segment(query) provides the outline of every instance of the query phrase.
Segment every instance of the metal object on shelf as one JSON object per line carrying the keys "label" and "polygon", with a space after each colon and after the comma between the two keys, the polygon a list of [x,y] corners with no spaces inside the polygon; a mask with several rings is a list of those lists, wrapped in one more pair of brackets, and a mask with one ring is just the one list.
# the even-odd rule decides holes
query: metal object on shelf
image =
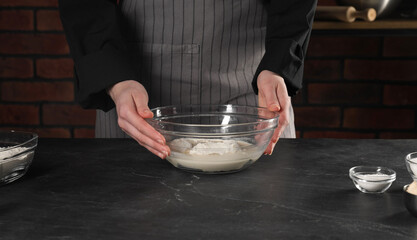
{"label": "metal object on shelf", "polygon": [[336,0],[336,1],[338,5],[351,6],[355,7],[358,10],[363,10],[368,8],[372,8],[376,10],[378,18],[387,16],[391,13],[397,8],[401,1],[402,0]]}

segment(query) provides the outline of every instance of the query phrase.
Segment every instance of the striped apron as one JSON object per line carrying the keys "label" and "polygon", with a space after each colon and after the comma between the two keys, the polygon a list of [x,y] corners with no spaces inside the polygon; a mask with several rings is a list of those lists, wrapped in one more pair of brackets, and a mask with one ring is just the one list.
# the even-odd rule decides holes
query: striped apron
{"label": "striped apron", "polygon": [[[139,82],[143,84],[148,91],[150,108],[161,106],[183,104],[232,104],[257,106],[257,97],[254,93],[251,84],[252,79],[265,50],[264,46],[266,30],[266,14],[263,0],[165,0],[121,0],[119,4],[125,21],[127,25],[127,38],[134,62],[137,67]],[[103,138],[128,137],[118,126],[116,109],[112,109],[108,112],[97,110],[96,127],[96,137]],[[286,129],[281,137],[295,138],[294,117],[292,105],[290,111],[290,124]]]}

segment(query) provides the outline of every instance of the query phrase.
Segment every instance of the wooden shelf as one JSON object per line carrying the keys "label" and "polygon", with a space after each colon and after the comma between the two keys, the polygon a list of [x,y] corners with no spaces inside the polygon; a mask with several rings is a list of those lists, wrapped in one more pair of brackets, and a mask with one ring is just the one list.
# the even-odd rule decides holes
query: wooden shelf
{"label": "wooden shelf", "polygon": [[313,24],[313,35],[338,35],[353,36],[351,35],[360,36],[417,36],[417,19],[378,19],[373,22],[367,22],[359,20],[352,23],[348,23],[339,21],[332,21],[316,20]]}
{"label": "wooden shelf", "polygon": [[316,30],[393,30],[412,29],[417,30],[417,19],[408,20],[404,19],[392,19],[388,20],[377,20],[373,22],[357,21],[350,23],[341,22],[335,21],[324,21],[318,20],[313,23],[313,29]]}

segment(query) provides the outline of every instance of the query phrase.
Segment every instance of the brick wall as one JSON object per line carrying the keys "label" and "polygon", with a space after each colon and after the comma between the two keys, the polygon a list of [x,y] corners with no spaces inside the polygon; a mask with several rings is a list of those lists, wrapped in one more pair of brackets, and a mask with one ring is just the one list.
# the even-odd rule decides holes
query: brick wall
{"label": "brick wall", "polygon": [[[294,100],[297,133],[299,137],[308,138],[326,137],[335,138],[417,138],[417,36],[396,36],[390,35],[374,36],[326,35],[312,35],[306,61],[304,87]],[[326,5],[335,5],[334,0],[319,0],[319,4]]]}
{"label": "brick wall", "polygon": [[94,137],[95,110],[84,110],[74,103],[73,68],[73,62],[69,55],[69,49],[64,36],[59,16],[57,0],[0,0],[0,97],[0,129],[13,129],[37,132],[42,137],[68,138],[73,137]]}
{"label": "brick wall", "polygon": [[[312,35],[306,62],[304,87],[293,100],[296,117],[297,136],[307,138],[323,137],[340,138],[417,138],[417,49],[415,45],[417,37],[385,36],[377,37],[318,35]],[[36,132],[42,137],[94,137],[95,110],[82,110],[74,101],[73,87],[73,63],[68,54],[69,50],[63,34],[57,7],[57,0],[0,0],[0,129],[16,129]],[[334,5],[334,0],[319,0],[320,5]]]}
{"label": "brick wall", "polygon": [[295,99],[296,126],[300,137],[310,138],[314,137],[373,138],[417,138],[417,119],[416,115],[417,99],[417,45],[416,47],[417,37],[387,36],[378,37],[350,36],[313,36],[310,43],[305,72],[305,84],[301,92]]}

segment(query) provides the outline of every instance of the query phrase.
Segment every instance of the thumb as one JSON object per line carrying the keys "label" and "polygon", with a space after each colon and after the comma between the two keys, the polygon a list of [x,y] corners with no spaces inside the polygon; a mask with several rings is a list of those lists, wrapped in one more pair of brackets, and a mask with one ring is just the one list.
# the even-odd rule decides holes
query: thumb
{"label": "thumb", "polygon": [[154,116],[152,111],[150,111],[149,107],[145,105],[144,107],[140,108],[138,108],[138,112],[141,117],[144,118],[153,118],[153,116]]}
{"label": "thumb", "polygon": [[271,111],[279,111],[281,108],[279,103],[278,98],[276,94],[276,90],[275,92],[274,89],[265,89],[263,92],[263,94],[265,98],[265,103],[267,108]]}
{"label": "thumb", "polygon": [[147,97],[142,97],[134,96],[133,94],[132,98],[133,97],[136,107],[137,113],[143,118],[151,118],[153,117],[153,113],[152,112],[149,108],[147,104],[147,102],[148,104]]}

